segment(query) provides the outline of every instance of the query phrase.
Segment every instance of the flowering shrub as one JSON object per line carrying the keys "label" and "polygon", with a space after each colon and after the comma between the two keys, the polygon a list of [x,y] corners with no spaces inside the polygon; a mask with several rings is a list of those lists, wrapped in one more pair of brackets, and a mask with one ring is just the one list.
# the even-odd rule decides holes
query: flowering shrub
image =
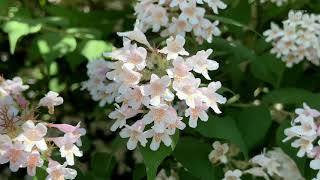
{"label": "flowering shrub", "polygon": [[79,180],[96,179],[173,180],[184,179],[205,180],[278,179],[289,180],[320,179],[319,132],[320,103],[319,86],[319,18],[320,0],[131,0],[87,0],[44,0],[34,1],[0,0],[0,179],[14,179],[54,180],[75,179]]}
{"label": "flowering shrub", "polygon": [[[36,167],[45,168],[48,174],[47,179],[73,179],[77,176],[77,171],[66,166],[74,166],[74,156],[80,157],[83,155],[78,146],[81,146],[81,141],[80,137],[86,133],[85,129],[80,128],[80,123],[76,126],[65,124],[58,124],[43,122],[37,118],[36,109],[42,107],[40,106],[48,107],[50,115],[54,113],[54,107],[62,104],[64,99],[55,92],[50,91],[46,96],[41,99],[37,106],[35,106],[24,97],[22,92],[28,89],[29,85],[24,85],[20,77],[16,77],[11,80],[0,79],[0,119],[1,123],[0,146],[0,163],[2,164],[9,163],[9,167],[12,172],[16,172],[21,168],[27,168],[27,172],[29,176],[36,176]],[[65,158],[63,165],[53,159],[52,155],[57,147],[59,148],[59,152],[61,157]],[[59,131],[61,135],[57,137],[51,135],[51,131]]]}

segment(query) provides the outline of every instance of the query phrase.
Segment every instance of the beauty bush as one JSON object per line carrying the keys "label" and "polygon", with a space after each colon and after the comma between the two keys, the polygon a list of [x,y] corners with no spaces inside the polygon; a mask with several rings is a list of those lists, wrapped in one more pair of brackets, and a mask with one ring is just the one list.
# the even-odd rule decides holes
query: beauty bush
{"label": "beauty bush", "polygon": [[162,180],[245,180],[249,179],[320,180],[320,123],[319,65],[320,51],[320,0],[312,0],[122,0],[96,1],[46,0],[32,1],[0,0],[0,128],[0,179],[62,180],[66,179],[91,180],[107,179]]}

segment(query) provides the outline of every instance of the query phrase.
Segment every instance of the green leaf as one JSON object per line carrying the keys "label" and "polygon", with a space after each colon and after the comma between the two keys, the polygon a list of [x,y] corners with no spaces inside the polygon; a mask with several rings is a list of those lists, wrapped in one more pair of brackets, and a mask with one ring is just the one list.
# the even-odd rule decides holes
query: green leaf
{"label": "green leaf", "polygon": [[41,24],[34,21],[26,20],[22,20],[16,21],[18,20],[7,21],[3,26],[3,31],[7,33],[8,33],[10,46],[10,51],[12,55],[14,53],[17,42],[21,37],[29,34],[38,32],[41,28]]}
{"label": "green leaf", "polygon": [[88,60],[92,60],[96,59],[100,57],[102,57],[102,53],[105,52],[111,51],[113,47],[112,45],[105,42],[101,40],[89,40],[81,43],[80,47],[81,51],[81,54],[87,58]]}
{"label": "green leaf", "polygon": [[139,180],[143,179],[146,175],[145,166],[142,164],[137,164],[134,169],[133,172],[133,180]]}
{"label": "green leaf", "polygon": [[279,147],[289,156],[294,160],[301,173],[301,174],[305,174],[305,167],[308,166],[307,159],[306,157],[301,158],[297,157],[297,155],[298,149],[296,148],[291,147],[291,141],[286,142],[282,142],[283,138],[284,140],[286,136],[285,137],[284,131],[286,128],[291,127],[290,122],[289,120],[282,123],[281,123],[276,132],[276,142]]}
{"label": "green leaf", "polygon": [[246,144],[242,136],[241,132],[240,132],[234,119],[230,117],[225,117],[221,118],[217,117],[213,117],[211,116],[208,121],[209,122],[199,122],[199,123],[196,129],[200,134],[206,137],[213,138],[219,138],[227,140],[234,144],[238,145],[241,150],[246,158],[248,157],[248,149]]}
{"label": "green leaf", "polygon": [[245,108],[238,114],[236,116],[237,121],[237,125],[246,143],[249,150],[255,147],[260,143],[262,142],[266,135],[271,125],[272,121],[270,112],[267,107],[263,106],[254,106],[256,107],[251,107]]}
{"label": "green leaf", "polygon": [[182,164],[184,168],[186,168],[188,172],[197,178],[201,179],[202,180],[218,180],[218,178],[216,174],[215,169],[211,163],[210,162],[208,156],[212,149],[212,148],[209,144],[202,142],[198,139],[192,138],[181,138],[173,154],[176,159]]}
{"label": "green leaf", "polygon": [[156,151],[152,151],[149,147],[150,146],[142,147],[140,145],[139,150],[143,157],[145,166],[146,166],[146,169],[148,180],[154,180],[156,176],[158,166],[161,164],[164,159],[172,153],[175,148],[177,142],[179,137],[179,133],[178,131],[171,137],[172,139],[172,145],[169,147],[167,147],[162,144],[161,144],[160,148]]}
{"label": "green leaf", "polygon": [[275,87],[279,87],[285,68],[285,65],[278,59],[273,55],[272,55],[268,53],[258,57],[253,61],[252,62],[251,67],[251,71],[254,76],[258,79],[263,80],[261,81],[267,82],[271,84]]}
{"label": "green leaf", "polygon": [[285,88],[281,89],[278,89],[271,92],[265,95],[262,99],[264,103],[271,104],[280,103],[293,105],[302,106],[302,103],[305,102],[312,107],[318,109],[320,109],[320,94],[316,94],[309,91],[303,89],[291,88]]}
{"label": "green leaf", "polygon": [[103,178],[107,178],[111,176],[113,172],[114,167],[115,169],[116,162],[115,158],[111,155],[107,153],[95,153],[92,158],[91,163],[92,169],[94,176]]}
{"label": "green leaf", "polygon": [[60,34],[61,33],[48,33],[43,35],[38,38],[37,43],[38,49],[43,58],[46,62],[50,64],[53,61],[58,58],[60,58],[68,53],[69,53],[75,50],[77,45],[76,39],[73,36]]}
{"label": "green leaf", "polygon": [[37,167],[36,170],[36,174],[33,178],[33,180],[41,180],[46,179],[47,175],[47,172],[42,168]]}

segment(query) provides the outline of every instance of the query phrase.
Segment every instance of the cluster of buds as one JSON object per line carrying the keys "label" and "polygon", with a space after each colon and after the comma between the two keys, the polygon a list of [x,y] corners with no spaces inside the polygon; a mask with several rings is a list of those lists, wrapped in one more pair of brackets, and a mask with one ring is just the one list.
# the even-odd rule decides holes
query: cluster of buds
{"label": "cluster of buds", "polygon": [[[273,150],[265,151],[261,154],[255,156],[248,162],[244,162],[233,159],[232,158],[235,154],[232,153],[232,147],[229,147],[227,143],[222,144],[218,141],[215,141],[212,145],[213,149],[209,155],[209,160],[215,165],[219,163],[225,164],[228,167],[238,167],[240,169],[231,169],[227,168],[225,175],[224,180],[235,179],[240,180],[242,175],[249,174],[255,177],[261,177],[267,180],[271,178],[289,180],[293,179],[300,180],[304,180],[300,173],[294,161],[288,156],[279,148],[274,148]],[[229,166],[231,162],[233,165]]]}
{"label": "cluster of buds", "polygon": [[[219,65],[216,61],[208,59],[213,50],[199,51],[196,55],[190,56],[184,48],[185,38],[179,35],[167,39],[167,46],[160,50],[152,48],[146,38],[143,32],[136,28],[135,30],[118,34],[123,37],[123,47],[114,51],[109,53],[105,53],[105,56],[114,60],[104,62],[100,60],[91,62],[87,67],[97,67],[88,69],[89,74],[105,74],[106,77],[100,81],[106,84],[101,87],[105,87],[104,93],[109,101],[115,100],[117,109],[109,114],[109,118],[116,120],[110,129],[115,132],[118,128],[122,129],[119,135],[123,138],[129,138],[127,145],[128,150],[134,150],[139,142],[142,146],[146,146],[147,142],[147,138],[153,138],[149,148],[155,151],[159,148],[161,141],[168,147],[172,142],[171,135],[175,134],[176,129],[183,130],[186,126],[179,115],[189,117],[189,126],[195,129],[198,120],[207,121],[208,119],[207,111],[211,108],[216,113],[222,113],[217,106],[226,102],[226,98],[216,92],[221,86],[221,82],[211,82],[208,86],[201,84],[201,79],[195,77],[193,73],[197,73],[203,75],[207,80],[211,80],[208,71],[217,70]],[[84,82],[85,88],[90,89],[90,85],[95,86],[89,78],[88,82]],[[130,126],[127,122],[128,119],[137,119]],[[176,110],[175,105],[181,105]],[[138,47],[137,43],[143,45]],[[146,127],[150,128],[145,131]],[[91,87],[98,89],[99,87]]]}
{"label": "cluster of buds", "polygon": [[270,2],[276,4],[277,6],[281,6],[287,3],[289,1],[287,0],[260,0],[261,4],[262,3]]}
{"label": "cluster of buds", "polygon": [[[287,137],[283,141],[285,142],[293,138],[295,139],[290,145],[295,148],[299,148],[297,155],[298,157],[302,157],[306,156],[313,159],[310,163],[310,167],[315,170],[320,170],[320,144],[320,140],[315,146],[315,142],[319,139],[320,134],[319,123],[320,111],[310,108],[305,102],[303,108],[299,108],[294,111],[298,115],[292,122],[292,127],[287,128],[284,132]],[[320,171],[319,171],[317,175],[317,179],[320,179]]]}
{"label": "cluster of buds", "polygon": [[[23,84],[20,77],[16,77],[12,80],[6,80],[3,78],[0,79],[0,164],[9,163],[9,167],[12,172],[16,172],[21,168],[27,168],[27,172],[29,176],[36,176],[36,168],[45,168],[48,174],[47,179],[52,180],[74,179],[77,175],[77,171],[66,166],[74,166],[74,156],[82,157],[82,151],[79,150],[78,146],[81,146],[81,141],[80,137],[85,134],[85,130],[78,125],[74,126],[66,124],[56,124],[39,121],[35,113],[35,109],[27,99],[21,94],[30,87]],[[44,107],[48,107],[50,115],[54,113],[54,107],[63,104],[63,98],[56,93],[51,91],[42,98],[38,104],[37,108]],[[52,155],[56,150],[58,147],[62,158],[66,159],[65,163],[61,164],[57,161],[53,160]],[[61,134],[61,136],[49,136],[49,134]]]}
{"label": "cluster of buds", "polygon": [[290,11],[287,20],[283,21],[283,28],[281,28],[277,25],[271,22],[271,29],[264,32],[264,36],[266,36],[266,42],[272,42],[273,47],[270,52],[275,54],[285,62],[287,67],[291,67],[295,64],[299,63],[305,59],[316,65],[320,65],[320,16],[313,14],[308,14],[301,11]]}
{"label": "cluster of buds", "polygon": [[192,32],[198,42],[198,43],[202,43],[204,39],[211,43],[213,36],[219,36],[221,33],[218,27],[219,21],[212,22],[206,18],[205,19],[206,9],[197,5],[207,4],[212,10],[214,14],[218,14],[218,9],[225,9],[227,6],[223,1],[219,0],[140,0],[135,7],[135,12],[137,16],[136,24],[135,26],[144,32],[145,32],[151,28],[153,32],[157,32],[161,31],[161,36],[164,37],[175,36],[179,35],[184,37],[186,33]]}

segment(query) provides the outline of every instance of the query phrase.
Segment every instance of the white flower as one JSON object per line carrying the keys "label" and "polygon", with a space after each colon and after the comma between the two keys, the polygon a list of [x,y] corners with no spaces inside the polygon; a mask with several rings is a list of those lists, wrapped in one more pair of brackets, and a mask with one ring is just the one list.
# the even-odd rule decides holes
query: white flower
{"label": "white flower", "polygon": [[186,63],[182,57],[178,57],[172,61],[173,68],[167,70],[167,74],[168,74],[170,78],[175,78],[173,79],[179,80],[183,79],[189,76],[190,76],[190,71],[192,70],[192,66],[189,65],[191,64]]}
{"label": "white flower", "polygon": [[135,110],[131,108],[129,108],[127,104],[123,104],[120,108],[119,105],[116,110],[110,113],[108,117],[112,119],[116,119],[115,123],[111,126],[111,131],[115,131],[119,128],[121,128],[126,124],[126,120],[133,117],[139,113]]}
{"label": "white flower", "polygon": [[15,77],[11,80],[6,80],[5,82],[4,89],[8,92],[13,95],[17,95],[22,94],[20,93],[28,89],[30,87],[27,85],[23,85],[23,82],[21,78],[19,77]]}
{"label": "white flower", "polygon": [[120,36],[123,36],[129,38],[131,40],[133,40],[145,45],[149,47],[151,47],[151,46],[143,32],[138,28],[136,26],[133,31],[123,32],[119,33],[121,32],[116,33]]}
{"label": "white flower", "polygon": [[175,38],[171,36],[171,37],[166,40],[167,46],[160,50],[159,52],[166,54],[167,54],[167,59],[169,60],[173,59],[172,60],[176,59],[179,55],[189,55],[189,54],[183,47],[185,43],[185,39],[182,36],[178,35]]}
{"label": "white flower", "polygon": [[278,170],[281,165],[275,160],[270,158],[269,156],[268,158],[264,152],[263,154],[257,155],[253,157],[250,161],[251,163],[256,164],[263,168],[264,169],[266,169],[268,174],[271,176],[275,175],[280,175],[280,174],[279,170]]}
{"label": "white flower", "polygon": [[154,151],[158,150],[160,146],[160,143],[163,142],[165,146],[169,146],[168,147],[172,144],[172,140],[169,135],[169,132],[165,130],[165,131],[157,133],[154,129],[150,129],[145,132],[146,133],[146,137],[148,138],[152,137],[152,140],[150,145],[150,149]]}
{"label": "white flower", "polygon": [[195,107],[193,108],[189,107],[185,112],[185,116],[188,117],[189,117],[189,126],[196,129],[198,120],[200,117],[200,120],[205,122],[208,121],[208,117],[209,118],[206,112],[206,109],[207,111],[209,107],[206,104],[199,101],[196,101],[195,103]]}
{"label": "white flower", "polygon": [[241,180],[242,172],[239,170],[237,169],[233,171],[230,170],[226,172],[223,179],[221,180]]}
{"label": "white flower", "polygon": [[179,18],[188,20],[192,25],[199,23],[199,18],[197,17],[203,17],[205,13],[205,9],[203,8],[197,7],[196,3],[191,1],[191,2],[181,4],[180,7],[180,8],[182,12],[179,17]]}
{"label": "white flower", "polygon": [[50,115],[51,114],[55,113],[54,112],[54,106],[57,106],[63,104],[63,98],[58,96],[60,95],[59,94],[55,92],[51,91],[49,91],[41,100],[40,98],[39,106],[44,106],[48,107]]}
{"label": "white flower", "polygon": [[271,40],[275,40],[280,37],[284,35],[283,31],[280,29],[278,25],[272,22],[271,23],[271,29],[267,30],[262,34],[268,38],[264,39],[268,42],[273,41]]}
{"label": "white flower", "polygon": [[203,100],[204,97],[203,96],[200,91],[199,86],[201,82],[202,81],[198,78],[194,78],[193,75],[192,76],[188,76],[188,77],[180,81],[174,81],[173,83],[173,87],[176,92],[177,90],[176,96],[181,100],[185,100],[187,105],[192,108],[194,108],[196,100]]}
{"label": "white flower", "polygon": [[103,81],[104,80],[106,79],[106,74],[109,70],[108,66],[107,61],[106,61],[102,59],[97,59],[99,60],[90,61],[87,65],[87,72],[88,76],[96,78]]}
{"label": "white flower", "polygon": [[140,121],[136,121],[132,126],[127,126],[121,130],[120,135],[123,138],[129,138],[127,145],[128,150],[133,150],[136,148],[138,141],[144,148],[146,145],[147,141],[145,133],[143,131],[145,127],[145,124],[142,122],[144,121],[138,120]]}
{"label": "white flower", "polygon": [[201,88],[201,92],[202,92],[205,97],[206,95],[206,101],[207,105],[215,111],[215,113],[220,114],[221,112],[219,108],[218,107],[218,103],[221,104],[227,103],[226,102],[226,98],[215,92],[221,88],[221,84],[218,80],[217,82],[211,82],[208,86],[207,88]]}
{"label": "white flower", "polygon": [[218,14],[218,9],[225,9],[227,6],[223,1],[219,0],[205,0],[203,1],[207,2],[209,7],[211,7],[215,14]]}
{"label": "white flower", "polygon": [[316,137],[302,137],[299,139],[294,140],[291,144],[292,147],[299,148],[299,152],[298,150],[297,155],[299,157],[303,157],[306,153],[310,153],[312,151],[313,147],[313,141],[314,141]]}
{"label": "white flower", "polygon": [[74,156],[81,157],[83,156],[82,150],[81,152],[78,147],[75,145],[71,143],[68,143],[60,147],[60,150],[59,150],[61,154],[61,157],[65,157],[66,159],[67,164],[73,166],[74,164]]}
{"label": "white flower", "polygon": [[142,94],[145,96],[151,96],[150,103],[152,105],[156,106],[160,104],[161,102],[161,98],[162,98],[167,101],[172,101],[174,97],[174,96],[170,90],[168,88],[171,83],[171,78],[170,80],[169,76],[164,76],[160,78],[157,75],[153,74],[151,76],[150,85],[148,85],[142,86]]}
{"label": "white flower", "polygon": [[220,162],[225,164],[229,161],[228,160],[226,155],[229,150],[229,148],[228,144],[224,143],[225,144],[221,144],[219,141],[215,141],[212,145],[212,146],[214,150],[211,151],[208,157],[209,159],[212,163],[216,163]]}
{"label": "white flower", "polygon": [[154,123],[153,129],[157,132],[162,132],[165,130],[167,123],[173,123],[175,122],[174,116],[175,115],[173,111],[169,110],[172,108],[165,104],[161,104],[157,106],[151,106],[149,107],[150,111],[142,118],[142,120],[145,124],[149,124]]}
{"label": "white flower", "polygon": [[166,26],[168,23],[169,19],[167,14],[166,9],[158,5],[154,5],[152,6],[150,11],[151,15],[146,18],[145,21],[150,24],[151,24],[153,33],[154,32],[158,32],[160,30],[161,26]]}
{"label": "white flower", "polygon": [[180,35],[184,37],[185,37],[186,32],[191,32],[192,30],[192,26],[186,19],[178,18],[173,17],[172,19],[172,23],[168,25],[170,26],[168,28],[167,30],[170,35]]}
{"label": "white flower", "polygon": [[39,150],[43,151],[48,149],[47,145],[44,139],[44,137],[47,133],[47,128],[43,123],[39,123],[36,125],[30,120],[29,120],[22,125],[23,133],[22,133],[15,139],[18,141],[22,141],[26,151],[30,153],[35,145]]}
{"label": "white flower", "polygon": [[47,169],[48,177],[47,175],[46,180],[58,180],[71,179],[75,179],[75,178],[77,175],[77,171],[73,169],[69,168],[66,168],[67,165],[66,164],[62,165],[56,161],[50,160],[49,159],[49,164]]}
{"label": "white flower", "polygon": [[296,114],[300,115],[304,114],[306,116],[310,116],[314,118],[315,118],[320,116],[320,112],[318,110],[310,108],[306,103],[303,103],[303,108],[297,108],[295,111]]}
{"label": "white flower", "polygon": [[244,173],[247,173],[257,177],[262,177],[266,180],[270,180],[269,176],[267,174],[262,167],[253,167],[249,169],[244,171]]}
{"label": "white flower", "polygon": [[208,74],[208,70],[210,71],[218,69],[219,65],[216,61],[208,59],[208,58],[213,51],[212,49],[208,49],[207,51],[201,50],[203,51],[198,51],[196,55],[190,57],[186,60],[189,65],[193,67],[193,71],[194,71],[203,75],[206,79],[211,80],[211,79]]}

